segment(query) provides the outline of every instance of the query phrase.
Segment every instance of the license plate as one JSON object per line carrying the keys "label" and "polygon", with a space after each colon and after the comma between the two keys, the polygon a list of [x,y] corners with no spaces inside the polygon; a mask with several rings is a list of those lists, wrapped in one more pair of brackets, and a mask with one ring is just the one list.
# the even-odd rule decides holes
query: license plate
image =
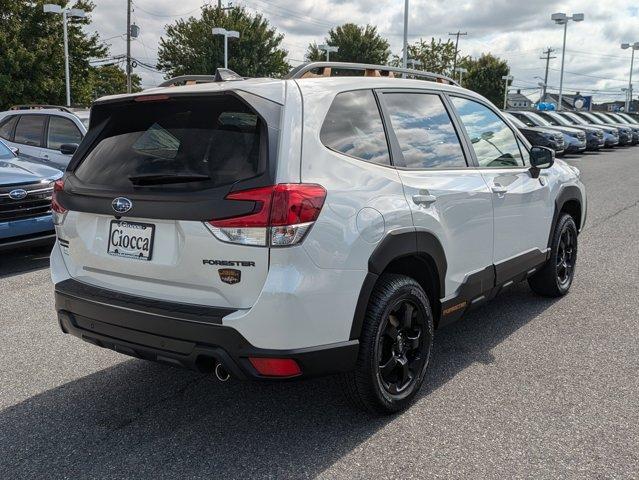
{"label": "license plate", "polygon": [[128,258],[147,261],[151,260],[153,248],[155,225],[142,223],[115,220],[111,220],[110,227],[107,253],[111,255]]}

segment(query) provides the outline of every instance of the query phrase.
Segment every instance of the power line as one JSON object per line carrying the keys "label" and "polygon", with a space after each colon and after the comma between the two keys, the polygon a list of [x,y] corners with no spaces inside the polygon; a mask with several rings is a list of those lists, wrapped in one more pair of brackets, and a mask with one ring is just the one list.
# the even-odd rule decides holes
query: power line
{"label": "power line", "polygon": [[201,10],[201,6],[198,7],[187,12],[182,13],[178,14],[163,14],[147,10],[139,5],[136,1],[134,4],[136,8],[148,14],[156,17],[165,18],[175,18],[180,17],[191,14],[198,10]]}

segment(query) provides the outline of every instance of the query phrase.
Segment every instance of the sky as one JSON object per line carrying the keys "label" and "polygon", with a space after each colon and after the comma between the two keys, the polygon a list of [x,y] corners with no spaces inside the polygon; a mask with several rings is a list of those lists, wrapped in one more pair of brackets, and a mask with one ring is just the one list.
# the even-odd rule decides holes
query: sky
{"label": "sky", "polygon": [[[585,13],[585,20],[579,23],[569,22],[565,58],[564,93],[595,94],[595,101],[623,100],[625,95],[620,89],[628,86],[631,51],[619,48],[621,43],[639,41],[639,3],[629,0],[573,0],[569,1],[535,0],[522,1],[500,0],[409,0],[409,41],[432,38],[450,39],[448,33],[460,30],[469,34],[460,38],[460,55],[478,56],[485,52],[489,52],[508,61],[514,79],[513,86],[536,100],[539,92],[538,84],[544,76],[545,61],[539,58],[547,46],[556,49],[551,60],[548,83],[550,92],[559,85],[563,28],[549,19],[554,12]],[[402,47],[404,0],[235,0],[232,4],[245,6],[249,11],[262,13],[284,37],[282,46],[289,52],[288,59],[291,66],[301,63],[309,42],[321,43],[330,28],[348,22],[376,25],[380,33],[388,39],[394,54],[399,53]],[[165,26],[181,18],[200,17],[200,6],[217,0],[133,0],[133,20],[141,29],[140,37],[132,42],[132,56],[155,66],[159,41],[165,33]],[[123,34],[126,30],[126,0],[94,0],[96,7],[92,15],[90,30],[95,30],[110,46],[111,55],[123,54],[126,48]],[[144,87],[154,86],[163,80],[163,74],[139,66],[135,71],[142,77]]]}

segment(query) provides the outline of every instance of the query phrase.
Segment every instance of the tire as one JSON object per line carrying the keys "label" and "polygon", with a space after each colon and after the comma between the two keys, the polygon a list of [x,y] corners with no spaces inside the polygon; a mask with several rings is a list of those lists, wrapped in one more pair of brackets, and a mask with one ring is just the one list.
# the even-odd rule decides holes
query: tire
{"label": "tire", "polygon": [[360,337],[360,349],[355,370],[341,375],[342,386],[348,399],[357,407],[376,414],[391,414],[403,410],[411,404],[422,385],[431,355],[433,338],[433,318],[429,300],[420,285],[410,277],[394,274],[383,274],[379,279],[371,295]]}
{"label": "tire", "polygon": [[563,213],[559,218],[554,230],[552,239],[550,257],[542,269],[529,277],[528,282],[532,290],[537,294],[548,297],[560,297],[567,294],[573,282],[577,258],[578,236],[576,224],[570,215]]}

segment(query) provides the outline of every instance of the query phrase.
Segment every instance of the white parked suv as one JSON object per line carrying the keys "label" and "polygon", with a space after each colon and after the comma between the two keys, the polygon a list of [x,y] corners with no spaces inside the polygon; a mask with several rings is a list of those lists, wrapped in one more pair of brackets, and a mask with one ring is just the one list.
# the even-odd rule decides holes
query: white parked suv
{"label": "white parked suv", "polygon": [[[314,63],[301,66],[285,79],[248,79],[153,89],[137,94],[102,98],[93,105],[89,131],[61,180],[56,183],[53,204],[58,239],[50,259],[59,322],[62,330],[94,344],[137,357],[210,372],[220,378],[286,379],[338,373],[352,401],[375,412],[394,412],[406,407],[417,394],[429,363],[435,331],[515,282],[527,279],[534,292],[548,297],[567,294],[575,272],[577,237],[585,222],[586,198],[578,170],[554,158],[551,150],[531,146],[488,100],[438,75],[410,71],[428,80],[392,78],[401,69],[357,64]],[[335,76],[336,70],[364,70],[365,76]]]}

